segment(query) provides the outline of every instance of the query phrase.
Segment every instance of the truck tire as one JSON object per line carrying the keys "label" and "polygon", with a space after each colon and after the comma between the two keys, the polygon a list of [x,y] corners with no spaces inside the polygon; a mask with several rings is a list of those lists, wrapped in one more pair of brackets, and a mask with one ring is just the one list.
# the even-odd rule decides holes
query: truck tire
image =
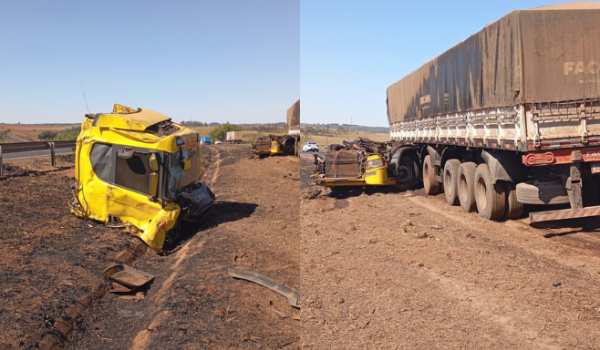
{"label": "truck tire", "polygon": [[395,172],[396,184],[392,186],[394,190],[398,191],[402,191],[411,190],[415,188],[419,180],[418,167],[414,159],[408,156],[402,156],[399,164],[390,164],[390,166],[395,166]]}
{"label": "truck tire", "polygon": [[516,197],[517,201],[524,204],[539,205],[545,205],[566,204],[570,203],[567,192],[563,184],[558,182],[543,182],[535,183],[529,182],[521,182],[516,185]]}
{"label": "truck tire", "polygon": [[496,182],[496,184],[492,184],[491,176],[488,165],[484,163],[477,166],[475,174],[475,181],[474,181],[476,205],[480,216],[489,220],[498,220],[504,218],[506,203],[506,194],[504,184],[499,181]]}
{"label": "truck tire", "polygon": [[430,155],[427,155],[424,160],[423,165],[423,180],[424,190],[426,195],[435,195],[440,192],[440,188],[439,184],[435,179],[435,173],[433,163]]}
{"label": "truck tire", "polygon": [[339,144],[331,144],[327,146],[327,152],[336,151],[338,151],[342,149],[344,147]]}
{"label": "truck tire", "polygon": [[294,149],[293,145],[289,142],[285,144],[284,149],[284,154],[287,155],[294,155]]}
{"label": "truck tire", "polygon": [[458,172],[460,165],[460,160],[456,159],[450,159],[445,162],[443,177],[443,187],[447,202],[452,206],[456,206],[460,204],[458,193]]}
{"label": "truck tire", "polygon": [[518,219],[523,215],[524,211],[524,204],[517,200],[516,187],[513,182],[505,182],[506,198],[506,219]]}
{"label": "truck tire", "polygon": [[465,212],[473,212],[477,210],[476,204],[474,188],[475,174],[477,166],[474,162],[464,162],[459,166],[458,177],[458,191],[459,201],[462,208]]}

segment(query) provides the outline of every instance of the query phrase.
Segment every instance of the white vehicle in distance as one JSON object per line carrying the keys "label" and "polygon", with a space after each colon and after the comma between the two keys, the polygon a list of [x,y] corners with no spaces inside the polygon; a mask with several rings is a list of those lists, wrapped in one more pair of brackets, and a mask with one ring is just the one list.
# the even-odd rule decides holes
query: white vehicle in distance
{"label": "white vehicle in distance", "polygon": [[214,144],[217,145],[223,144],[222,143],[222,141],[218,140],[216,140]]}
{"label": "white vehicle in distance", "polygon": [[319,150],[319,145],[315,142],[306,142],[303,147],[302,150],[302,152],[318,152]]}

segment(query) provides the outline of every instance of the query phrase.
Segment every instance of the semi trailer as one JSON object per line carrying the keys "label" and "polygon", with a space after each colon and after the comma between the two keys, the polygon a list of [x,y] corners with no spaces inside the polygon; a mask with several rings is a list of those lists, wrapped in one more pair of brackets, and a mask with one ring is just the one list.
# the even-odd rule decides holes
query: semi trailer
{"label": "semi trailer", "polygon": [[[387,108],[391,139],[385,148],[367,154],[380,156],[377,164],[386,169],[387,178],[379,182],[392,181],[397,188],[410,189],[422,184],[426,194],[432,195],[443,192],[449,204],[459,205],[466,211],[476,211],[484,218],[494,220],[523,216],[523,205],[569,205],[567,209],[532,211],[529,216],[531,222],[538,222],[600,215],[600,72],[600,3],[582,2],[561,4],[511,12],[424,65],[387,88]],[[353,148],[342,147],[317,160],[317,181],[326,186],[340,186],[357,177],[339,176],[330,171],[338,160],[354,160],[354,166],[364,179],[368,179],[369,159]],[[345,152],[354,152],[354,156],[339,157]]]}

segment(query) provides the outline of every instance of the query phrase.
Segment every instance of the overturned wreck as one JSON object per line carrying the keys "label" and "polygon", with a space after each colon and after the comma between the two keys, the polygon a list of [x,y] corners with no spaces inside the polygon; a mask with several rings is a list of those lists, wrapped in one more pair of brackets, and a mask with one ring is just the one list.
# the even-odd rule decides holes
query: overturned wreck
{"label": "overturned wreck", "polygon": [[135,109],[115,104],[112,113],[87,114],[82,124],[82,130],[77,139],[75,166],[74,202],[71,209],[72,213],[82,218],[95,220],[114,227],[125,227],[131,233],[139,237],[157,252],[176,243],[183,220],[197,220],[211,207],[215,197],[211,190],[203,183],[198,181],[200,174],[200,159],[199,136],[195,131],[172,122],[170,117],[145,109]]}

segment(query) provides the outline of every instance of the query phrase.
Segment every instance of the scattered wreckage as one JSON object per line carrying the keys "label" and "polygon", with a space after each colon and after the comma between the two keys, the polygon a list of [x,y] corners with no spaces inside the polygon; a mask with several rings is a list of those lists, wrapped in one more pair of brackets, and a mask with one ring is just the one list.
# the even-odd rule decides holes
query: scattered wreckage
{"label": "scattered wreckage", "polygon": [[315,172],[311,177],[315,179],[318,186],[329,187],[333,190],[346,187],[379,186],[389,186],[399,190],[404,190],[418,180],[407,167],[407,162],[399,162],[392,158],[393,151],[391,142],[379,142],[360,137],[353,141],[343,141],[343,145],[337,144],[329,145],[324,156],[315,154]]}
{"label": "scattered wreckage", "polygon": [[205,184],[198,181],[200,174],[200,135],[193,130],[173,122],[165,115],[145,109],[135,109],[115,104],[112,113],[87,114],[82,124],[82,130],[77,139],[75,158],[75,183],[72,187],[74,194],[74,201],[70,211],[81,218],[95,220],[112,227],[124,227],[131,233],[137,236],[157,252],[176,243],[183,220],[197,220],[212,206],[215,196]]}
{"label": "scattered wreckage", "polygon": [[269,135],[258,138],[257,141],[252,144],[254,150],[253,153],[261,157],[265,157],[271,155],[299,155],[300,133],[300,99],[287,110],[288,135]]}

